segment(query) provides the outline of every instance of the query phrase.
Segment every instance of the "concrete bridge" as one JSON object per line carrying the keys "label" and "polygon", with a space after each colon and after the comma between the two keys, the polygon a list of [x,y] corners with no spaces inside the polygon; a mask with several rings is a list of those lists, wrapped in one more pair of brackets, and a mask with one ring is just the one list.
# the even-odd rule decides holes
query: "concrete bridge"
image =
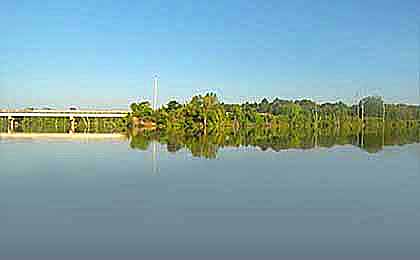
{"label": "concrete bridge", "polygon": [[55,118],[60,117],[64,117],[69,118],[71,123],[71,127],[70,132],[75,132],[75,118],[86,118],[87,120],[90,118],[123,118],[129,114],[129,110],[70,110],[36,109],[28,109],[18,110],[14,109],[12,110],[8,109],[8,110],[2,109],[4,110],[0,110],[0,117],[8,118],[9,124],[9,130],[13,131],[15,126],[15,122],[16,118],[29,117],[53,117]]}

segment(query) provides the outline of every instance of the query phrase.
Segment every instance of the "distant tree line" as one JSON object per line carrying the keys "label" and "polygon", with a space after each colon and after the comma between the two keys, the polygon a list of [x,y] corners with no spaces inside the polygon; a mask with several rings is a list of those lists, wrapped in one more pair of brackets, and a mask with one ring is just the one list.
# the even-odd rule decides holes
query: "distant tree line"
{"label": "distant tree line", "polygon": [[319,128],[343,128],[358,129],[366,124],[374,122],[379,123],[383,121],[414,121],[408,126],[417,126],[420,119],[420,106],[400,104],[384,104],[382,97],[370,96],[363,99],[357,104],[349,105],[342,102],[317,104],[316,102],[307,99],[293,101],[276,98],[271,102],[264,98],[260,102],[237,104],[227,104],[220,102],[214,93],[207,94],[194,96],[189,102],[182,104],[174,100],[154,111],[151,107],[149,102],[145,101],[131,104],[132,112],[129,117],[140,118],[146,121],[153,121],[158,129],[173,129],[184,130],[189,132],[206,134],[216,130],[231,128],[237,129],[251,127],[290,128],[298,129]]}

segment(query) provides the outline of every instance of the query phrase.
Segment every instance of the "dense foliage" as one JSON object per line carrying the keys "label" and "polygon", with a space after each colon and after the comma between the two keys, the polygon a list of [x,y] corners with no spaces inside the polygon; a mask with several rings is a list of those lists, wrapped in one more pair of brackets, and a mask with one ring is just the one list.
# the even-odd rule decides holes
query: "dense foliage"
{"label": "dense foliage", "polygon": [[420,106],[385,104],[380,97],[367,97],[363,99],[356,105],[348,105],[342,102],[318,104],[310,100],[298,100],[294,101],[275,99],[271,102],[264,98],[260,103],[226,104],[220,102],[215,94],[210,94],[194,96],[187,104],[181,104],[176,101],[171,101],[154,112],[148,102],[135,103],[131,105],[132,111],[132,116],[140,117],[147,121],[155,122],[158,129],[181,130],[193,134],[206,134],[216,131],[223,131],[230,128],[237,129],[255,127],[261,127],[295,129],[325,129],[329,128],[358,129],[362,127],[376,127],[382,124],[383,120],[406,127],[417,127],[420,120]]}

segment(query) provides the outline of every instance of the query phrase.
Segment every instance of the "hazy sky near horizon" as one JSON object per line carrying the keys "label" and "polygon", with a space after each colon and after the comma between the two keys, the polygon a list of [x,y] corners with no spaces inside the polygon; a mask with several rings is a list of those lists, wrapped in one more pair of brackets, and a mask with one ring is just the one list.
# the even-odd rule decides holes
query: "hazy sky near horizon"
{"label": "hazy sky near horizon", "polygon": [[217,93],[224,102],[253,101],[265,97],[278,97],[287,99],[310,98],[320,102],[341,100],[352,103],[355,93],[364,89],[365,94],[381,94],[389,102],[419,103],[418,77],[419,63],[420,2],[416,0],[392,1],[380,0],[328,1],[279,1],[218,1],[143,1],[77,0],[69,1],[1,0],[0,5],[0,107],[46,106],[63,107],[76,104],[82,107],[126,107],[129,102],[141,99],[151,99],[153,74],[159,74],[159,102],[164,103],[173,98],[183,101],[195,94],[211,91]]}

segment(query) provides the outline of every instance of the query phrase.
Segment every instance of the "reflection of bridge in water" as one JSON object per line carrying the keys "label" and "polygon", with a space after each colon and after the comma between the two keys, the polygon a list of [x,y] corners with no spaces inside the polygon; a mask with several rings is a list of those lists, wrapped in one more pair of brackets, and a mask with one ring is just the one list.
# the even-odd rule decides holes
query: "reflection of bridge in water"
{"label": "reflection of bridge in water", "polygon": [[25,109],[23,110],[0,110],[0,117],[8,118],[8,132],[13,132],[16,126],[18,118],[34,117],[53,118],[70,118],[70,132],[75,132],[76,126],[76,118],[82,118],[86,119],[89,125],[89,118],[122,118],[128,115],[129,111],[127,110],[52,110],[44,109],[38,110],[34,109],[34,110]]}
{"label": "reflection of bridge in water", "polygon": [[89,141],[93,141],[98,140],[98,141],[105,140],[125,140],[127,139],[126,135],[122,134],[114,133],[71,133],[73,134],[65,133],[25,133],[21,132],[9,133],[0,133],[0,138],[9,139],[19,139],[26,140],[31,139],[36,140],[40,139],[40,140],[44,139],[49,140],[79,140],[88,143]]}

